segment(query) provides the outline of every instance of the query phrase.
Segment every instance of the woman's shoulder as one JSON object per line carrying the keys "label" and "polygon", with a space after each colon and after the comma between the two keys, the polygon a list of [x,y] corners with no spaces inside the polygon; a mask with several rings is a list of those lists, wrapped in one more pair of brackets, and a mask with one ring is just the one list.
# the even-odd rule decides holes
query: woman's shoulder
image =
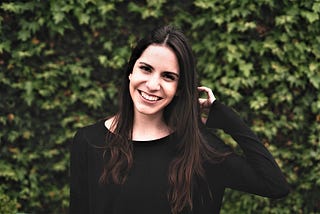
{"label": "woman's shoulder", "polygon": [[74,137],[74,142],[79,143],[86,143],[93,145],[97,145],[97,146],[104,142],[105,137],[108,131],[108,130],[105,126],[105,119],[103,119],[89,125],[84,126],[78,129]]}
{"label": "woman's shoulder", "polygon": [[104,125],[106,120],[107,119],[102,119],[100,120],[99,120],[95,122],[88,125],[86,125],[78,129],[77,132],[83,132],[88,134],[89,133],[105,132],[107,131]]}

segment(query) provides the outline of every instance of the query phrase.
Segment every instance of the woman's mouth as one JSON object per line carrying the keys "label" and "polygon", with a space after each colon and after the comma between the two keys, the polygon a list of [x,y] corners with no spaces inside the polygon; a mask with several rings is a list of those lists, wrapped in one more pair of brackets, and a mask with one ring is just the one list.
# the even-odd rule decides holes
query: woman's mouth
{"label": "woman's mouth", "polygon": [[141,96],[145,99],[149,101],[157,101],[163,98],[157,96],[148,94],[140,90],[138,90]]}

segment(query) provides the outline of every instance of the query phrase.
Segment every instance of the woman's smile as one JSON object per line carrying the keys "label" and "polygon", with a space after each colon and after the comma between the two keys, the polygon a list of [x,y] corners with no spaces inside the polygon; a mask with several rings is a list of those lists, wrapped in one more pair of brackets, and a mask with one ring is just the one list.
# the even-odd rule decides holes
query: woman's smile
{"label": "woman's smile", "polygon": [[138,90],[141,96],[145,99],[149,101],[157,101],[162,99],[163,98],[153,95],[149,94],[141,90]]}

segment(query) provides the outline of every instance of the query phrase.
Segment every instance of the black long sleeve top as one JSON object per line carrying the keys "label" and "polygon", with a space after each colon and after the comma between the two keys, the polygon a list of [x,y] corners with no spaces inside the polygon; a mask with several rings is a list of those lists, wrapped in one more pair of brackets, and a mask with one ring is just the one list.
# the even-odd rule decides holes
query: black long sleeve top
{"label": "black long sleeve top", "polygon": [[[167,214],[171,213],[167,195],[169,186],[168,181],[168,167],[175,155],[176,145],[180,142],[173,134],[159,139],[147,141],[132,141],[133,149],[134,164],[125,183],[121,185],[113,184],[100,184],[99,179],[102,173],[104,163],[102,146],[105,146],[105,136],[109,131],[104,125],[104,121],[100,121],[92,125],[79,129],[74,138],[71,148],[71,173],[70,196],[70,213],[79,214],[83,213],[98,214]],[[203,164],[207,178],[193,188],[193,209],[184,211],[181,213],[206,214],[219,213],[225,188],[230,188],[266,197],[279,198],[288,194],[289,187],[279,167],[270,153],[233,110],[216,100],[211,107],[206,126],[213,129],[221,129],[232,136],[241,148],[244,154],[243,156],[232,153],[218,163],[208,162]],[[229,148],[215,135],[208,131],[207,138],[209,144],[217,150],[225,151]]]}

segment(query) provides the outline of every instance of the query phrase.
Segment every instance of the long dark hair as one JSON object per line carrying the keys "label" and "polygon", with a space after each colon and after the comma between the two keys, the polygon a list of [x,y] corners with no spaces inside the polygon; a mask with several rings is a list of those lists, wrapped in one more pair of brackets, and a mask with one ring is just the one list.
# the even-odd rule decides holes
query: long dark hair
{"label": "long dark hair", "polygon": [[153,44],[162,45],[171,48],[176,55],[179,64],[180,74],[178,86],[178,94],[168,106],[164,109],[164,119],[170,129],[174,131],[177,138],[182,143],[178,143],[177,154],[169,166],[168,177],[170,188],[168,192],[168,196],[171,207],[172,213],[177,213],[181,211],[186,207],[192,208],[192,186],[195,181],[195,176],[205,178],[205,175],[202,163],[206,160],[211,159],[218,159],[222,156],[206,143],[200,131],[201,122],[200,115],[200,109],[198,101],[198,83],[196,75],[195,62],[191,48],[185,36],[182,32],[171,26],[164,26],[153,31],[145,38],[140,40],[132,52],[123,80],[122,91],[121,89],[119,111],[116,115],[112,127],[113,133],[107,135],[107,146],[106,151],[110,156],[106,162],[103,173],[100,179],[101,183],[111,181],[120,185],[124,183],[133,164],[132,145],[128,139],[131,139],[133,126],[133,103],[129,91],[129,75],[132,71],[136,61],[147,47]]}

